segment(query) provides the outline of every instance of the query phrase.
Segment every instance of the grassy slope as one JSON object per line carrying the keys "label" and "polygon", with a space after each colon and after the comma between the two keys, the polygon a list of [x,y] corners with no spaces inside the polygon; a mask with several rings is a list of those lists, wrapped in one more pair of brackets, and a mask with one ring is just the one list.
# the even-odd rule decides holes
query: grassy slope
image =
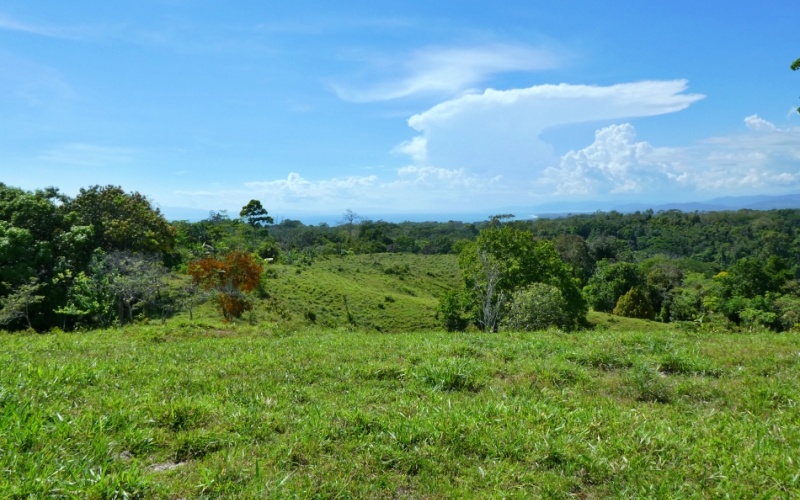
{"label": "grassy slope", "polygon": [[77,334],[0,337],[0,497],[59,495],[107,497],[124,490],[148,498],[221,497],[291,497],[432,498],[478,496],[529,498],[543,495],[593,497],[797,497],[800,493],[797,469],[800,451],[800,334],[696,335],[669,331],[625,332],[450,334],[433,332],[398,335],[319,329],[273,336],[253,328],[223,329],[175,321],[170,324]]}
{"label": "grassy slope", "polygon": [[296,327],[306,324],[314,324],[327,327],[350,326],[387,332],[397,332],[433,328],[439,325],[435,317],[439,294],[458,286],[460,281],[456,255],[439,255],[427,256],[404,254],[376,254],[351,256],[318,260],[306,267],[275,265],[268,268],[273,277],[267,280],[267,288],[272,298],[265,306],[270,318],[279,319],[276,312],[283,312],[281,319]]}

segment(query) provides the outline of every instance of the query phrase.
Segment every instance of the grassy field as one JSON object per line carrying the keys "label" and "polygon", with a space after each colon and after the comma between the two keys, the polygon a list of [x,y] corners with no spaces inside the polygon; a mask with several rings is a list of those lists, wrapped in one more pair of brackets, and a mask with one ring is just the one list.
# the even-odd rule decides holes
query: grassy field
{"label": "grassy field", "polygon": [[408,333],[402,335],[316,327],[292,333],[261,327],[173,321],[164,326],[144,326],[76,334],[0,335],[0,498],[55,497],[229,498],[292,497],[304,498],[617,497],[691,497],[776,498],[800,496],[800,334],[689,334],[639,324],[648,332],[600,330],[568,334],[556,332],[482,334]]}
{"label": "grassy field", "polygon": [[258,306],[257,313],[264,319],[282,324],[290,330],[307,326],[318,326],[333,328],[344,326],[386,332],[397,332],[432,329],[440,324],[435,318],[439,295],[461,285],[456,255],[373,254],[318,259],[310,265],[272,265],[268,267],[266,285],[270,298]]}

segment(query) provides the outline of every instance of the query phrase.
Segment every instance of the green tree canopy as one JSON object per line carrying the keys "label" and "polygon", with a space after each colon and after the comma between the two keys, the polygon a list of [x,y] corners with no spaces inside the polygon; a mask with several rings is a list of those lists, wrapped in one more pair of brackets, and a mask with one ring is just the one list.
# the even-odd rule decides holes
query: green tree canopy
{"label": "green tree canopy", "polygon": [[263,207],[260,201],[254,199],[249,201],[247,205],[244,206],[240,212],[240,217],[244,218],[251,227],[260,228],[268,224],[272,224],[274,221],[272,217],[268,215],[268,211]]}
{"label": "green tree canopy", "polygon": [[552,327],[571,329],[575,326],[573,319],[567,314],[568,306],[559,289],[554,286],[542,283],[534,283],[519,290],[513,294],[506,321],[510,329],[527,331],[542,330]]}
{"label": "green tree canopy", "polygon": [[597,268],[584,289],[584,293],[589,303],[594,310],[604,312],[612,312],[620,297],[634,287],[645,287],[645,275],[635,264],[627,262],[612,262],[608,260],[602,260],[597,263]]}
{"label": "green tree canopy", "polygon": [[655,312],[650,302],[648,295],[639,287],[634,287],[619,298],[613,311],[615,315],[633,318],[648,319],[652,320],[655,319]]}
{"label": "green tree canopy", "polygon": [[571,268],[562,261],[552,242],[545,240],[536,240],[532,232],[507,225],[491,227],[481,231],[476,241],[465,246],[459,257],[465,292],[475,295],[475,291],[485,289],[488,284],[487,262],[491,264],[491,269],[496,268],[498,275],[494,293],[510,297],[517,291],[534,283],[543,283],[553,286],[559,290],[565,301],[565,312],[575,326],[585,321],[586,305],[578,286],[578,280],[572,277]]}
{"label": "green tree canopy", "polygon": [[67,202],[64,207],[70,219],[77,225],[85,225],[94,227],[92,238],[93,249],[100,248],[106,251],[123,250],[146,253],[163,253],[171,251],[174,244],[175,230],[165,219],[158,208],[153,208],[149,200],[138,192],[126,193],[121,187],[96,185],[89,188],[82,188],[77,197]]}

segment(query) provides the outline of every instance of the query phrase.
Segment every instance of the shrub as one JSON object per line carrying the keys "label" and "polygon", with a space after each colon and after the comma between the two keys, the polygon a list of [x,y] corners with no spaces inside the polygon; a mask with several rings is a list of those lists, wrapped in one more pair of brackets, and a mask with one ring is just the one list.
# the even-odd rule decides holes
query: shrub
{"label": "shrub", "polygon": [[542,283],[534,283],[514,293],[506,320],[507,327],[511,329],[529,331],[546,329],[550,327],[556,327],[564,329],[571,329],[577,325],[579,318],[573,318],[569,316],[566,302],[561,292],[557,287]]}
{"label": "shrub", "polygon": [[[463,331],[467,328],[468,321],[465,315],[465,298],[463,294],[456,291],[449,291],[440,298],[439,307],[437,313],[437,317],[448,332]],[[387,301],[391,297],[387,296]]]}
{"label": "shrub", "polygon": [[647,319],[651,320],[655,319],[655,313],[647,296],[641,288],[637,287],[633,287],[626,293],[620,297],[613,311],[614,316],[615,315],[633,318]]}

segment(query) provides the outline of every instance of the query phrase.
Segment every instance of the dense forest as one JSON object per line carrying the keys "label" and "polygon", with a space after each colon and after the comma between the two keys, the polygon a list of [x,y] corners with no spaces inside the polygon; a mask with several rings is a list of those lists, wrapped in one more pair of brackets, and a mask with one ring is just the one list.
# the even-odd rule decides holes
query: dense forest
{"label": "dense forest", "polygon": [[78,329],[121,324],[139,319],[164,319],[210,299],[219,303],[226,320],[236,317],[269,292],[269,262],[309,267],[318,259],[344,258],[353,254],[401,253],[458,255],[463,287],[440,296],[440,323],[449,330],[476,328],[492,331],[499,329],[584,328],[588,308],[613,314],[682,324],[695,328],[771,329],[779,331],[796,328],[800,321],[800,210],[685,213],[679,211],[583,214],[551,219],[515,220],[509,213],[478,222],[394,223],[368,220],[347,209],[338,225],[306,225],[297,220],[274,221],[259,201],[253,200],[233,217],[224,211],[212,212],[201,222],[167,221],[145,196],[114,186],[93,186],[81,190],[73,199],[53,187],[32,192],[0,184],[0,327],[10,330]]}

